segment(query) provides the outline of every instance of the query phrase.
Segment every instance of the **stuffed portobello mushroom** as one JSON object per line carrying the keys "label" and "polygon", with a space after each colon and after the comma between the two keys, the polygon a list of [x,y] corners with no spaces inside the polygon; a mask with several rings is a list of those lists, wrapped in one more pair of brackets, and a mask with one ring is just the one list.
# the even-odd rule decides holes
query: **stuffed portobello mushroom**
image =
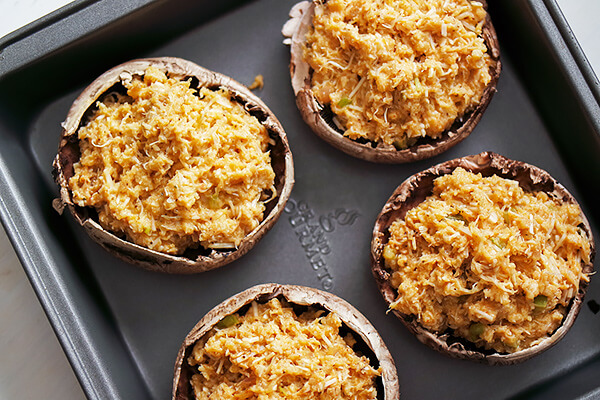
{"label": "stuffed portobello mushroom", "polygon": [[316,0],[298,3],[292,10],[282,32],[291,48],[290,72],[297,105],[304,119],[317,135],[332,145],[353,156],[375,162],[388,163],[410,162],[434,156],[463,140],[472,132],[492,98],[501,69],[499,46],[494,28],[484,3],[470,0],[432,1],[417,0],[384,2],[376,0]]}
{"label": "stuffed portobello mushroom", "polygon": [[448,161],[416,174],[404,181],[393,193],[376,220],[371,246],[372,272],[391,311],[424,343],[441,352],[455,357],[473,359],[492,364],[510,364],[525,360],[549,348],[561,339],[573,324],[581,306],[592,273],[595,247],[590,225],[573,196],[544,170],[523,162],[511,160],[494,153],[484,153]]}
{"label": "stuffed portobello mushroom", "polygon": [[332,294],[303,286],[264,284],[248,289],[224,301],[205,315],[185,338],[177,356],[173,386],[173,400],[248,398],[291,399],[399,399],[399,385],[393,360],[381,338],[367,319],[348,303]]}
{"label": "stuffed portobello mushroom", "polygon": [[242,256],[269,230],[282,212],[293,185],[293,163],[285,132],[276,118],[263,102],[242,85],[229,78],[182,59],[166,57],[134,60],[117,66],[103,74],[85,89],[74,102],[64,123],[57,156],[54,161],[54,177],[60,188],[60,198],[54,204],[59,212],[66,206],[91,237],[108,250],[125,260],[152,270],[174,273],[195,273],[219,267]]}

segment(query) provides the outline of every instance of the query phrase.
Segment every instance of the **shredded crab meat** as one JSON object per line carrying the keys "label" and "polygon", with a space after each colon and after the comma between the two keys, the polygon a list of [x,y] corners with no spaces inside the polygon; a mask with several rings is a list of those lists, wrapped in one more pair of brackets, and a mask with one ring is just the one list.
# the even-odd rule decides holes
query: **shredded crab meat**
{"label": "shredded crab meat", "polygon": [[417,206],[408,211],[404,219],[397,220],[389,227],[390,237],[383,252],[386,267],[392,271],[391,283],[399,295],[390,307],[406,315],[414,315],[424,328],[441,333],[449,329],[456,335],[487,349],[509,353],[530,347],[552,334],[561,324],[569,304],[578,291],[580,282],[588,282],[590,277],[583,272],[583,265],[590,263],[590,239],[579,226],[583,223],[578,205],[556,201],[543,192],[530,193],[523,190],[516,181],[493,176],[485,177],[457,168],[453,173],[436,179],[432,195]]}
{"label": "shredded crab meat", "polygon": [[298,316],[290,305],[273,298],[266,304],[252,303],[245,315],[235,315],[230,326],[214,329],[196,344],[187,362],[198,372],[190,378],[196,400],[259,399],[308,399],[332,400],[336,399],[375,400],[377,396],[375,380],[381,372],[371,366],[367,358],[356,353],[352,347],[356,340],[349,334],[343,338],[338,331],[342,325],[338,315],[311,308]]}
{"label": "shredded crab meat", "polygon": [[[320,103],[329,106],[338,119],[345,135],[352,139],[365,139],[405,148],[421,137],[439,138],[456,121],[478,105],[486,87],[491,81],[490,69],[493,62],[484,41],[482,33],[487,14],[481,3],[467,0],[366,0],[328,0],[316,8],[312,26],[306,37],[303,57],[313,70],[311,88]],[[386,110],[384,114],[376,113],[382,106]]]}
{"label": "shredded crab meat", "polygon": [[80,160],[74,166],[74,176],[68,181],[75,204],[82,207],[92,207],[97,210],[100,224],[106,229],[125,236],[132,242],[154,250],[172,254],[181,254],[188,248],[200,245],[206,248],[235,249],[246,236],[262,222],[266,201],[276,195],[269,150],[270,139],[266,128],[224,89],[212,90],[203,87],[197,91],[190,87],[190,82],[167,77],[161,70],[150,66],[144,74],[122,82],[127,91],[126,95],[117,94],[108,96],[98,105],[90,120],[78,130],[81,152]]}

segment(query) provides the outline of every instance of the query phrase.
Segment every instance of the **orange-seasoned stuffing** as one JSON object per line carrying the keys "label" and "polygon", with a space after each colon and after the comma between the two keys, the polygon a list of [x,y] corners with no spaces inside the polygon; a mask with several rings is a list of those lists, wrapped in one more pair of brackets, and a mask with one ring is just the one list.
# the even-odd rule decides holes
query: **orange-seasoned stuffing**
{"label": "orange-seasoned stuffing", "polygon": [[123,82],[128,94],[108,96],[97,104],[97,109],[89,121],[78,130],[81,152],[80,161],[74,165],[75,174],[69,181],[73,201],[79,206],[97,209],[100,224],[106,229],[126,236],[130,241],[153,250],[179,255],[189,247],[221,248],[232,249],[262,221],[266,197],[275,195],[274,176],[268,149],[270,140],[266,128],[239,103],[231,100],[228,90],[192,89],[190,82],[168,77],[157,68],[149,67],[142,78],[138,76]]}
{"label": "orange-seasoned stuffing", "polygon": [[478,105],[485,88],[491,80],[489,71],[492,61],[481,33],[488,14],[480,2],[466,0],[329,0],[316,7],[312,28],[306,37],[304,57],[312,69],[312,89],[319,102],[330,107],[336,116],[334,120],[348,138],[382,142],[402,149],[414,144],[418,138],[427,137],[437,138],[457,120]]}
{"label": "orange-seasoned stuffing", "polygon": [[196,400],[259,399],[318,400],[373,400],[377,398],[375,379],[380,373],[370,365],[367,357],[357,355],[352,348],[356,340],[349,334],[343,339],[338,332],[342,324],[336,313],[325,314],[322,310],[310,309],[297,316],[292,307],[274,299],[265,304],[252,303],[245,315],[233,314],[224,318],[219,325],[196,344],[187,362],[199,371],[191,379]]}
{"label": "orange-seasoned stuffing", "polygon": [[404,219],[395,221],[390,228],[390,238],[383,251],[386,266],[392,271],[391,284],[399,293],[391,308],[407,315],[413,315],[425,329],[441,333],[450,328],[455,335],[473,342],[482,347],[504,353],[510,353],[530,347],[551,335],[561,324],[570,302],[578,292],[580,283],[590,280],[581,268],[590,262],[590,241],[586,233],[579,227],[582,222],[581,210],[576,204],[558,202],[542,192],[530,193],[523,190],[516,181],[493,176],[485,177],[458,168],[451,174],[435,179],[433,194],[420,204],[408,211]]}

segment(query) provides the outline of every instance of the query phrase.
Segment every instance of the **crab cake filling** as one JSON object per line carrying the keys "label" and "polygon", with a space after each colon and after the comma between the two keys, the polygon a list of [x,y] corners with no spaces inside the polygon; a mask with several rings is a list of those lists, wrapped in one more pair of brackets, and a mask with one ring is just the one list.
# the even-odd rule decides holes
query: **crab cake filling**
{"label": "crab cake filling", "polygon": [[128,94],[113,93],[97,103],[97,108],[87,123],[78,130],[81,155],[74,167],[74,176],[68,181],[74,203],[82,207],[92,207],[97,211],[99,223],[103,228],[126,237],[129,241],[153,250],[173,254],[180,254],[190,247],[233,249],[262,222],[267,197],[276,195],[269,151],[270,138],[265,127],[239,103],[231,99],[232,95],[225,89],[212,90],[204,87],[197,90],[190,87],[191,82],[168,77],[159,69],[150,66],[144,74],[122,82]]}
{"label": "crab cake filling", "polygon": [[590,277],[583,272],[583,265],[590,263],[591,251],[590,239],[582,228],[582,213],[577,205],[558,201],[541,192],[526,193],[516,181],[493,176],[485,177],[457,168],[453,173],[435,179],[433,193],[417,206],[409,210],[404,219],[395,220],[389,229],[390,237],[383,251],[386,268],[391,271],[390,283],[399,293],[390,307],[406,315],[413,315],[419,324],[430,331],[441,333],[449,329],[454,335],[475,343],[477,346],[503,353],[510,353],[528,348],[548,337],[561,325],[570,302],[578,293],[580,282],[588,282]]}
{"label": "crab cake filling", "polygon": [[480,2],[464,0],[329,0],[316,6],[312,27],[306,36],[304,58],[313,70],[311,88],[320,104],[329,106],[335,115],[334,122],[351,139],[385,143],[400,149],[413,145],[420,137],[438,138],[458,120],[479,104],[485,89],[491,81],[490,69],[494,62],[490,56],[483,38],[483,27],[488,15]]}
{"label": "crab cake filling", "polygon": [[298,315],[291,306],[273,298],[266,304],[252,303],[244,315],[233,314],[222,319],[216,327],[195,344],[188,363],[198,371],[190,380],[197,400],[256,399],[341,399],[372,400],[377,398],[375,379],[381,373],[371,366],[367,358],[356,353],[352,347],[356,340],[349,334],[342,338],[339,333],[342,323],[337,315],[312,308]]}

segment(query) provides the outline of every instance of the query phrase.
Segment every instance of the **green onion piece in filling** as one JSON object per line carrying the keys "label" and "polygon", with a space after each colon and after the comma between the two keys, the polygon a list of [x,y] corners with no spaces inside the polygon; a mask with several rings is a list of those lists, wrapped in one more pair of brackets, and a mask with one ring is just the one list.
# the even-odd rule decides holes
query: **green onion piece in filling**
{"label": "green onion piece in filling", "polygon": [[506,243],[502,240],[498,238],[494,237],[492,239],[491,237],[491,242],[497,247],[500,249],[504,249],[506,247]]}
{"label": "green onion piece in filling", "polygon": [[222,329],[230,327],[235,325],[239,323],[239,319],[237,315],[236,314],[232,314],[225,317],[218,322],[216,326],[220,329]]}
{"label": "green onion piece in filling", "polygon": [[217,209],[221,207],[222,203],[217,193],[213,193],[213,194],[209,196],[208,202],[209,208],[213,209]]}
{"label": "green onion piece in filling", "polygon": [[348,105],[352,104],[352,100],[346,97],[344,97],[340,99],[337,104],[340,107],[344,107]]}
{"label": "green onion piece in filling", "polygon": [[536,308],[542,309],[546,308],[548,301],[548,300],[547,296],[543,295],[539,295],[534,298],[534,304]]}
{"label": "green onion piece in filling", "polygon": [[473,323],[469,328],[469,333],[472,339],[474,340],[479,338],[481,334],[483,334],[485,327],[482,323]]}
{"label": "green onion piece in filling", "polygon": [[448,215],[446,218],[453,220],[462,222],[466,224],[467,222],[467,220],[459,213],[455,213],[457,214]]}
{"label": "green onion piece in filling", "polygon": [[509,225],[510,225],[512,221],[519,217],[519,214],[517,208],[513,207],[511,207],[507,210],[503,211],[503,218],[505,223]]}

